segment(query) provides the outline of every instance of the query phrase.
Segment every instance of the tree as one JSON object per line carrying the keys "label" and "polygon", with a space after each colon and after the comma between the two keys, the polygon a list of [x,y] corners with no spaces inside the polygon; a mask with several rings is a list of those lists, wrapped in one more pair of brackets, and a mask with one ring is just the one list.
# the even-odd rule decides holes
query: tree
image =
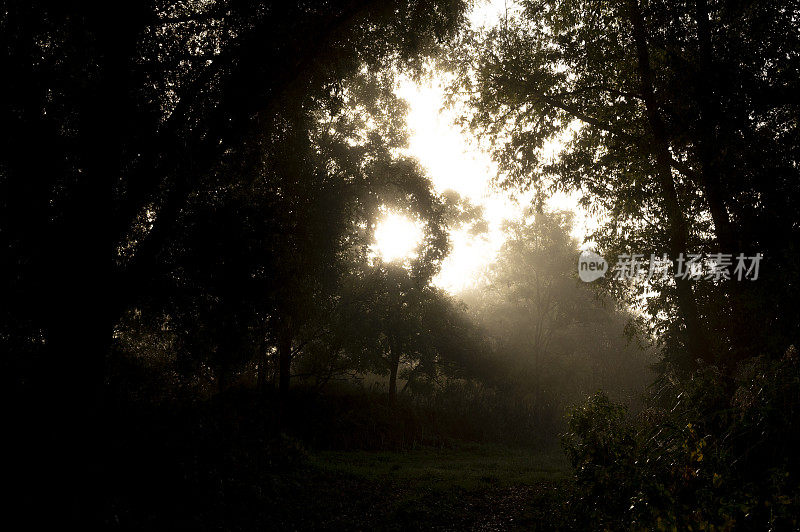
{"label": "tree", "polygon": [[[153,296],[165,277],[177,244],[186,240],[183,224],[203,209],[197,206],[212,176],[227,184],[250,173],[224,172],[234,154],[252,154],[282,135],[297,117],[306,119],[304,108],[282,109],[285,102],[334,101],[343,81],[366,66],[377,71],[416,66],[455,30],[463,15],[464,3],[343,1],[301,3],[219,2],[124,2],[116,4],[113,22],[104,3],[7,2],[2,13],[3,65],[9,79],[1,113],[13,141],[4,146],[0,162],[3,210],[2,234],[10,252],[2,258],[12,275],[5,277],[5,293],[12,294],[2,315],[2,336],[13,354],[6,368],[31,409],[20,418],[31,441],[48,441],[38,424],[30,428],[28,419],[47,419],[46,432],[88,434],[95,425],[104,365],[116,324],[125,313]],[[243,320],[234,317],[237,288],[218,286],[215,305],[224,299],[233,332]],[[92,450],[78,442],[61,447],[67,455],[92,457]],[[48,454],[23,444],[26,456]],[[75,472],[64,477],[84,478]]]}
{"label": "tree", "polygon": [[485,274],[485,284],[477,286],[464,297],[471,314],[493,343],[493,354],[504,371],[501,380],[505,392],[516,396],[529,405],[535,416],[534,423],[556,425],[563,416],[565,406],[598,389],[605,389],[630,401],[636,401],[635,392],[649,380],[649,353],[631,338],[626,338],[626,329],[633,317],[617,308],[614,301],[601,295],[577,279],[575,266],[578,253],[577,244],[571,235],[572,213],[540,211],[508,226],[508,239]]}
{"label": "tree", "polygon": [[[467,125],[493,143],[505,185],[581,191],[584,205],[607,215],[608,223],[594,237],[609,255],[630,252],[658,255],[666,251],[673,260],[683,251],[712,252],[731,245],[752,254],[772,238],[764,226],[754,232],[754,220],[765,215],[788,231],[790,215],[778,200],[767,209],[753,198],[774,195],[766,190],[775,185],[794,197],[782,184],[791,166],[776,162],[771,171],[753,168],[755,161],[764,161],[763,145],[788,156],[784,142],[797,128],[786,114],[792,104],[784,99],[766,100],[765,93],[780,94],[794,83],[787,74],[771,79],[754,71],[753,65],[790,64],[795,56],[781,56],[791,40],[777,36],[792,33],[794,4],[766,17],[769,1],[752,10],[721,3],[628,2],[618,5],[589,1],[568,2],[522,1],[522,11],[502,25],[481,34],[467,34],[451,65],[459,73],[458,90],[467,92],[471,110],[466,117]],[[666,358],[685,369],[693,366],[698,358],[730,364],[754,350],[752,345],[734,343],[736,326],[725,322],[739,319],[760,296],[736,294],[755,289],[732,283],[695,283],[678,279],[655,287],[659,296],[650,300],[650,315],[664,334]],[[542,158],[541,148],[552,139],[561,139],[566,149],[553,161]],[[722,168],[736,168],[732,175],[759,175],[759,185],[747,179],[721,180]],[[749,40],[753,22],[756,34],[771,44],[764,47]],[[777,264],[774,279],[760,284],[756,291],[783,277]],[[774,244],[774,252],[783,258],[787,246]],[[776,122],[756,119],[762,112],[778,118]],[[747,65],[740,58],[751,57],[754,63]],[[734,80],[749,79],[748,87]]]}

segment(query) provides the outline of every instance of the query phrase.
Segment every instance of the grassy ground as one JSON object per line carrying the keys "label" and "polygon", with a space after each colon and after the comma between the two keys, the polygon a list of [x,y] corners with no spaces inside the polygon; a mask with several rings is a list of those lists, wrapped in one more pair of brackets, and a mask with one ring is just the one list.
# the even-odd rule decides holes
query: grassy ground
{"label": "grassy ground", "polygon": [[456,449],[425,449],[403,452],[322,452],[311,454],[303,468],[274,478],[273,523],[281,529],[365,529],[396,530],[419,529],[464,530],[554,529],[563,527],[562,504],[567,483],[567,467],[564,457],[557,451],[546,453],[492,446],[465,445]]}
{"label": "grassy ground", "polygon": [[[112,418],[120,420],[111,433],[103,462],[101,518],[104,529],[161,531],[184,530],[430,530],[551,530],[564,528],[564,503],[571,484],[566,460],[557,448],[550,451],[471,444],[448,438],[442,447],[425,447],[404,451],[316,451],[313,443],[294,434],[277,436],[262,424],[246,421],[258,418],[245,408],[242,415],[226,415],[223,424],[214,408],[207,412],[191,407],[184,410],[151,412],[134,410]],[[343,427],[339,428],[319,431],[322,435],[346,433]]]}
{"label": "grassy ground", "polygon": [[540,453],[525,449],[516,449],[497,446],[477,445],[464,445],[454,449],[425,449],[402,452],[381,452],[353,451],[323,452],[312,455],[309,461],[311,465],[325,471],[356,476],[376,481],[400,482],[408,485],[433,489],[458,488],[467,490],[484,489],[488,487],[506,487],[533,484],[541,481],[562,479],[568,471],[565,458],[560,452]]}

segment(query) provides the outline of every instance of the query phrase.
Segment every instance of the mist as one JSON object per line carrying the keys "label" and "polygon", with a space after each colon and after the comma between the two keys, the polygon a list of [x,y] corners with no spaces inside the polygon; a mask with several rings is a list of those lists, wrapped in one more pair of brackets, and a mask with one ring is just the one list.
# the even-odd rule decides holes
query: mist
{"label": "mist", "polygon": [[25,529],[77,525],[108,530],[792,530],[800,503],[798,315],[799,143],[800,5],[796,2],[525,1],[340,1],[297,3],[216,0],[136,1],[113,4],[6,1],[0,14],[4,79],[0,189],[3,285],[0,317],[11,505]]}

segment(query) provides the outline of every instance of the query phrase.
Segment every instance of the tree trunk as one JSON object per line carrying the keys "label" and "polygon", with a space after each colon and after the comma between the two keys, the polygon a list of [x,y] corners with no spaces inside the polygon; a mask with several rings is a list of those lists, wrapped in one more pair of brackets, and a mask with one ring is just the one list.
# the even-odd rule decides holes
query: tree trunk
{"label": "tree trunk", "polygon": [[287,326],[283,331],[279,340],[278,350],[279,364],[279,397],[283,402],[287,397],[289,391],[292,348],[291,334]]}
{"label": "tree trunk", "polygon": [[267,377],[267,364],[268,358],[266,349],[261,348],[262,353],[258,362],[257,377],[257,388],[259,392],[264,393],[266,389]]}
{"label": "tree trunk", "polygon": [[[712,217],[716,238],[722,253],[736,254],[743,251],[741,233],[735,229],[730,219],[728,207],[735,205],[730,192],[726,191],[722,181],[723,174],[730,179],[737,171],[735,165],[731,165],[717,147],[724,144],[724,138],[720,140],[723,117],[718,94],[720,85],[716,72],[707,0],[695,0],[695,13],[697,26],[698,66],[695,75],[696,96],[699,110],[698,133],[698,153],[701,165],[700,177]],[[723,362],[732,366],[748,353],[747,345],[758,347],[761,343],[746,324],[747,312],[742,311],[745,284],[736,281],[733,276],[733,267],[728,267],[729,280],[726,284],[730,296],[726,300],[726,313],[721,325],[728,338],[728,351]]]}
{"label": "tree trunk", "polygon": [[400,351],[395,340],[390,340],[390,374],[388,392],[388,402],[391,407],[396,403],[396,397],[397,393],[396,389],[397,385],[397,379],[400,357]]}
{"label": "tree trunk", "polygon": [[[644,23],[638,0],[629,0],[628,4],[630,21],[632,25],[637,57],[637,65],[640,79],[642,96],[645,104],[647,119],[653,136],[657,178],[661,187],[668,223],[670,255],[677,272],[677,259],[679,254],[687,252],[688,229],[686,221],[680,206],[672,175],[670,150],[664,123],[660,115],[654,92],[654,85]],[[689,280],[675,277],[676,291],[679,314],[686,328],[686,345],[689,357],[677,362],[686,369],[692,368],[698,359],[708,359],[710,355],[707,348],[706,337],[703,331],[695,298]]]}
{"label": "tree trunk", "polygon": [[699,64],[695,77],[695,81],[699,112],[699,130],[698,149],[701,165],[700,177],[714,225],[715,233],[722,252],[735,254],[733,232],[722,186],[720,162],[719,154],[714,154],[714,147],[719,143],[716,131],[719,125],[720,113],[719,105],[715,101],[713,92],[717,84],[716,80],[707,0],[695,0]]}

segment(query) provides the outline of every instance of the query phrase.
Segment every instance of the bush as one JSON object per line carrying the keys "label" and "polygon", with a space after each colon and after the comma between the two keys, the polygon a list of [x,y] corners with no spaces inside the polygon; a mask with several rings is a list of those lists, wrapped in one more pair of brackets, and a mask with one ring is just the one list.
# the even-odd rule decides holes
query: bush
{"label": "bush", "polygon": [[576,488],[574,497],[580,528],[709,530],[758,529],[789,530],[797,528],[800,505],[800,461],[795,453],[800,446],[800,364],[793,348],[780,360],[757,358],[742,364],[734,376],[727,376],[715,367],[704,367],[685,380],[665,378],[653,396],[654,405],[636,417],[630,416],[622,406],[612,403],[603,395],[596,395],[572,411],[569,417],[569,429],[561,441],[575,471]]}
{"label": "bush", "polygon": [[604,393],[598,393],[590,398],[583,404],[572,409],[568,415],[568,431],[562,438],[562,446],[575,472],[577,489],[573,502],[584,519],[595,524],[600,528],[612,526],[613,516],[624,515],[626,501],[630,498],[631,493],[620,493],[620,488],[631,488],[629,480],[634,474],[635,433],[628,420],[626,407],[610,401]]}

